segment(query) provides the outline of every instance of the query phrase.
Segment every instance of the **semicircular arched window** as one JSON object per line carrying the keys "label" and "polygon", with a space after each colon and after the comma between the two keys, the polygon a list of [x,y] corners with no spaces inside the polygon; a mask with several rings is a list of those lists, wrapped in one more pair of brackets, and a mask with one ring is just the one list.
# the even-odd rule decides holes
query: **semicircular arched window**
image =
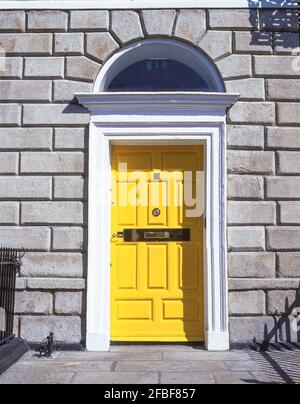
{"label": "semicircular arched window", "polygon": [[225,88],[224,84],[216,66],[202,53],[198,50],[188,45],[175,40],[160,39],[162,40],[144,40],[130,45],[120,50],[107,61],[100,73],[96,85],[97,91],[110,92],[224,92]]}
{"label": "semicircular arched window", "polygon": [[162,91],[200,91],[205,92],[212,91],[208,82],[195,71],[191,68],[183,63],[171,59],[159,58],[150,58],[135,63],[122,70],[112,81],[108,86],[107,91],[116,92]]}

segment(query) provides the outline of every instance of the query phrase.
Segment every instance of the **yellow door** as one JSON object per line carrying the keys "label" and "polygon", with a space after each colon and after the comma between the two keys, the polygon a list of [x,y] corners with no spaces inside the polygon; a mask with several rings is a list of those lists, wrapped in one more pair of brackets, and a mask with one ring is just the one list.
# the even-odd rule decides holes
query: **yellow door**
{"label": "yellow door", "polygon": [[204,341],[203,254],[203,207],[199,201],[197,209],[193,209],[190,199],[185,196],[190,194],[203,200],[203,146],[176,146],[132,147],[114,146],[112,150],[112,181],[113,185],[111,239],[111,341]]}

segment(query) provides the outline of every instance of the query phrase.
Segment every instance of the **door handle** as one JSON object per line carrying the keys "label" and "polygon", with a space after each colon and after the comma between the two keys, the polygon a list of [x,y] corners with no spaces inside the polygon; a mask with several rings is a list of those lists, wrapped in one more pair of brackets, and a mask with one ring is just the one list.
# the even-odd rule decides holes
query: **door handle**
{"label": "door handle", "polygon": [[117,233],[112,235],[112,238],[124,238],[124,233],[123,232],[119,232]]}

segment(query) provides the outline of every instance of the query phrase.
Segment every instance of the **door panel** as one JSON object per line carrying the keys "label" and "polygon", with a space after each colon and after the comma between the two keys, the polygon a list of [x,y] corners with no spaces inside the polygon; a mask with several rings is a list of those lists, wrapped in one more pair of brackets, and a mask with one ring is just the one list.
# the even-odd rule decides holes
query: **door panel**
{"label": "door panel", "polygon": [[147,264],[148,274],[148,282],[147,289],[168,289],[167,285],[168,275],[167,271],[168,265],[168,256],[167,245],[147,245],[147,250],[148,260]]}
{"label": "door panel", "polygon": [[[113,186],[111,231],[114,236],[111,240],[111,337],[113,341],[204,341],[203,255],[203,212],[197,217],[188,217],[187,211],[192,208],[185,203],[186,186],[194,198],[196,194],[196,171],[203,171],[203,148],[199,146],[179,146],[129,147],[117,146],[112,148],[112,168]],[[145,229],[166,231],[179,228],[190,228],[191,237],[190,241],[168,241],[164,240],[135,242],[125,242],[121,236],[124,229]],[[184,182],[186,171],[192,171]]]}

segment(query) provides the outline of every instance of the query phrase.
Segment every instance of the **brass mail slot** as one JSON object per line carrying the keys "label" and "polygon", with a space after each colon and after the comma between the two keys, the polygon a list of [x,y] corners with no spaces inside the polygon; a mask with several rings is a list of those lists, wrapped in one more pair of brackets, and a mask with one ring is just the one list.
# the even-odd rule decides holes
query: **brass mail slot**
{"label": "brass mail slot", "polygon": [[145,239],[170,239],[170,233],[168,232],[152,231],[150,232],[145,232],[144,235]]}
{"label": "brass mail slot", "polygon": [[190,241],[190,229],[124,229],[124,242],[159,242],[163,241],[167,242],[178,241]]}

